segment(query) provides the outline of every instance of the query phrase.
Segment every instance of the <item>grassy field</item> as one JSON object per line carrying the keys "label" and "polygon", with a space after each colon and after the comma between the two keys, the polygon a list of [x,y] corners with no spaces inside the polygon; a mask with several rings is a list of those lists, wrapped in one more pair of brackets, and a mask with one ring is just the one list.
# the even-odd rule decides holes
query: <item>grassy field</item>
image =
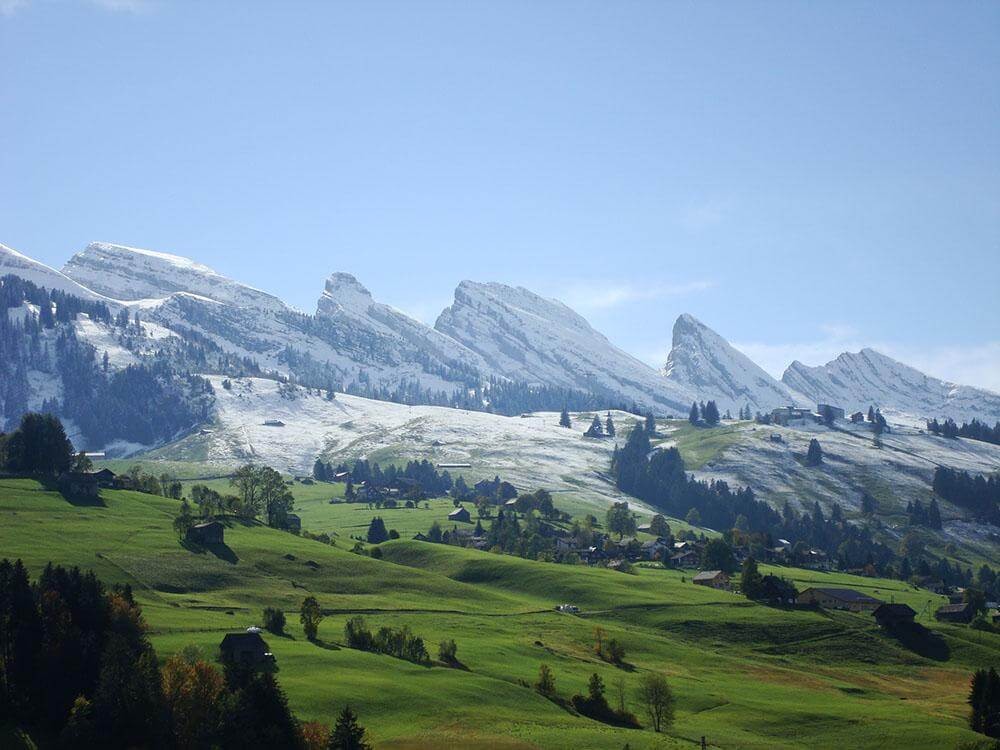
{"label": "grassy field", "polygon": [[675,420],[666,422],[669,429],[666,433],[666,439],[659,443],[675,443],[684,460],[687,470],[699,470],[711,461],[719,457],[726,449],[740,440],[742,424],[723,424],[710,429],[691,425],[688,421]]}
{"label": "grassy field", "polygon": [[[211,552],[183,546],[170,527],[178,502],[132,492],[105,491],[99,505],[75,505],[29,480],[0,480],[0,547],[3,556],[23,558],[35,574],[50,560],[94,569],[106,581],[132,584],[150,625],[152,640],[161,658],[193,643],[212,659],[224,633],[258,623],[263,606],[280,606],[289,613],[288,636],[267,636],[278,661],[278,677],[299,717],[329,722],[347,701],[355,707],[378,747],[631,748],[693,747],[703,734],[713,747],[792,748],[951,747],[976,738],[964,725],[969,674],[975,667],[1000,663],[1000,636],[921,620],[932,627],[944,649],[924,656],[880,632],[866,615],[778,609],[752,604],[734,594],[693,586],[688,573],[641,567],[632,575],[580,566],[562,566],[402,539],[382,545],[384,561],[351,554],[346,543],[330,546],[257,525],[228,521],[225,547]],[[561,697],[583,690],[592,671],[602,675],[612,704],[621,679],[629,709],[641,713],[635,694],[639,678],[650,669],[666,673],[677,697],[677,721],[666,734],[612,728],[569,712],[530,689],[542,662],[551,665]],[[440,639],[455,638],[464,669],[419,666],[342,646],[343,621],[360,611],[372,626],[407,624],[426,640],[433,656]],[[848,585],[922,609],[941,597],[892,581],[779,567],[799,585]],[[328,519],[340,532],[367,525],[369,511],[328,502],[330,485],[295,485],[303,518]],[[298,625],[297,607],[306,594],[315,594],[327,614],[315,644],[305,640]],[[422,529],[451,503],[436,500],[430,509],[381,511],[389,527]],[[626,645],[626,667],[616,668],[599,660],[591,650],[595,625]],[[559,614],[552,607],[565,601],[582,607],[579,616]],[[0,728],[0,740],[14,735]]]}

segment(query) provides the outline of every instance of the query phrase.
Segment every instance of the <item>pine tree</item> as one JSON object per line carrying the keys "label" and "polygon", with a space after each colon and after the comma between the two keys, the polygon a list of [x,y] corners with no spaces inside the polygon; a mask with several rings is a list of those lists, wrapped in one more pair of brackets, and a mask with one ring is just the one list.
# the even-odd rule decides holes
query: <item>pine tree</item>
{"label": "pine tree", "polygon": [[383,520],[381,517],[374,517],[370,523],[367,533],[367,541],[372,544],[379,544],[388,540],[389,535]]}
{"label": "pine tree", "polygon": [[370,750],[371,746],[365,739],[366,729],[359,724],[356,714],[346,705],[338,717],[334,730],[331,734],[327,750]]}
{"label": "pine tree", "polygon": [[560,415],[559,424],[562,427],[567,428],[571,428],[571,421],[569,413],[567,408],[563,408]]}
{"label": "pine tree", "polygon": [[806,464],[810,466],[817,466],[823,462],[823,451],[818,441],[814,438],[810,440],[806,456]]}
{"label": "pine tree", "polygon": [[697,402],[693,402],[690,410],[688,420],[693,425],[697,425],[701,422],[699,407]]}
{"label": "pine tree", "polygon": [[606,417],[605,428],[605,432],[607,436],[611,437],[615,437],[616,432],[614,423],[610,412],[608,412]]}
{"label": "pine tree", "polygon": [[593,437],[600,438],[604,436],[604,431],[599,417],[595,415],[589,428],[584,434],[588,437]]}
{"label": "pine tree", "polygon": [[656,431],[656,424],[654,416],[651,411],[646,413],[645,420],[645,430],[647,435],[651,436],[655,435]]}
{"label": "pine tree", "polygon": [[875,422],[875,415],[874,408],[871,404],[868,411],[867,420],[869,422]]}
{"label": "pine tree", "polygon": [[718,425],[720,418],[719,411],[715,401],[710,399],[702,410],[702,416],[706,424],[710,427]]}

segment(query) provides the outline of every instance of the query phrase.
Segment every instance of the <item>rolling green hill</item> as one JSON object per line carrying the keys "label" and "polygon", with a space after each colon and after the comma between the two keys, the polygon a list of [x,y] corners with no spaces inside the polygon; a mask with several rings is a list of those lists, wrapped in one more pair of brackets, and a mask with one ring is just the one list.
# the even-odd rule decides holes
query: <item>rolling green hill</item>
{"label": "rolling green hill", "polygon": [[[178,502],[138,493],[104,490],[100,504],[75,505],[32,480],[0,480],[0,548],[3,556],[23,559],[34,574],[48,561],[94,569],[107,582],[131,583],[143,608],[160,659],[193,643],[212,658],[224,633],[258,623],[263,606],[280,606],[289,613],[289,635],[266,637],[277,658],[279,680],[300,718],[328,721],[349,701],[379,747],[623,748],[689,747],[704,734],[711,746],[768,748],[877,747],[950,747],[977,737],[965,728],[965,696],[972,669],[1000,661],[1000,636],[932,623],[925,612],[920,618],[940,637],[936,649],[909,648],[878,631],[869,615],[776,609],[753,604],[734,594],[693,586],[685,573],[640,567],[631,575],[580,566],[564,566],[404,540],[383,544],[384,561],[352,554],[346,539],[333,547],[254,524],[228,521],[225,547],[211,552],[181,544],[171,526]],[[551,665],[560,697],[584,691],[590,673],[600,673],[615,704],[617,680],[622,679],[629,709],[642,716],[634,690],[647,670],[665,672],[677,697],[677,721],[667,734],[613,728],[571,713],[530,689],[542,662]],[[372,627],[407,624],[425,639],[433,656],[440,639],[455,638],[463,669],[418,666],[385,656],[351,650],[342,646],[344,620],[361,611]],[[800,585],[847,585],[924,610],[942,599],[895,581],[780,569]],[[297,607],[306,594],[315,594],[326,613],[317,644],[306,641],[298,625]],[[598,626],[626,646],[625,669],[604,663],[593,654],[593,629]],[[579,616],[559,614],[552,607],[565,601],[582,607]],[[321,501],[309,513],[349,512]],[[331,529],[343,522],[331,516]]]}

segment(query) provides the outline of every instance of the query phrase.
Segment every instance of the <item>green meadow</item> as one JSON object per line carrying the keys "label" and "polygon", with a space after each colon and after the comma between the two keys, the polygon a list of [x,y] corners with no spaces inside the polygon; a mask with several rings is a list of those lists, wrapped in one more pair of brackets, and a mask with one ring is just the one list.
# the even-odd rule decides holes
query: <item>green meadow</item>
{"label": "green meadow", "polygon": [[[774,569],[803,587],[811,585],[848,586],[913,606],[934,635],[934,649],[904,644],[878,630],[869,615],[774,608],[754,604],[734,594],[692,585],[689,572],[637,566],[633,575],[582,566],[558,565],[408,540],[451,509],[450,501],[431,501],[431,508],[380,511],[389,528],[397,528],[404,538],[381,545],[384,560],[352,554],[347,538],[330,546],[256,524],[228,520],[224,547],[209,551],[180,542],[171,526],[178,502],[133,492],[104,491],[98,504],[78,505],[30,480],[0,479],[0,556],[23,559],[35,575],[49,561],[93,569],[107,583],[130,583],[141,603],[160,659],[192,644],[213,660],[223,634],[258,624],[263,606],[283,607],[290,623],[287,636],[266,635],[277,660],[279,681],[300,718],[330,723],[346,702],[353,705],[378,748],[691,748],[703,735],[710,746],[732,748],[951,748],[978,738],[965,727],[965,699],[972,670],[1000,662],[1000,636],[935,623],[928,612],[943,599],[900,582],[788,568]],[[543,662],[553,669],[560,698],[584,691],[590,674],[601,674],[613,705],[621,686],[627,706],[647,724],[635,692],[640,678],[651,669],[667,675],[677,699],[676,721],[666,733],[614,728],[574,714],[531,689]],[[343,646],[343,622],[360,612],[372,627],[407,624],[424,639],[433,658],[440,640],[454,638],[461,667],[421,666]],[[328,502],[336,485],[295,485],[296,502],[307,529],[362,535],[373,512],[362,506]],[[326,613],[317,642],[306,641],[298,624],[298,605],[306,595],[315,595]],[[625,665],[620,668],[601,661],[592,650],[595,626],[625,644]],[[579,616],[555,612],[559,603],[577,604]],[[16,737],[6,729],[0,740]]]}

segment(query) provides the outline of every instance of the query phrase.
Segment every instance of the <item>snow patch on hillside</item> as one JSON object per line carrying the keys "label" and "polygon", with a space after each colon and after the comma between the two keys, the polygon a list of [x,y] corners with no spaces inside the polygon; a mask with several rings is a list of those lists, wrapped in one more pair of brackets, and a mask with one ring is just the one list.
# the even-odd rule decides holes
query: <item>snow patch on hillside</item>
{"label": "snow patch on hillside", "polygon": [[[613,501],[628,499],[631,505],[642,505],[618,492],[607,478],[614,441],[583,438],[591,415],[578,416],[572,429],[558,427],[558,413],[539,413],[524,417],[511,417],[432,406],[409,406],[340,394],[333,400],[269,380],[252,378],[233,379],[231,389],[222,388],[222,378],[208,376],[216,391],[217,423],[205,434],[193,435],[152,454],[164,458],[202,452],[208,461],[228,465],[254,460],[294,474],[309,474],[318,455],[334,462],[365,457],[384,462],[425,458],[434,463],[471,463],[471,468],[450,470],[474,482],[498,474],[521,489],[546,488],[556,493],[569,492],[594,503],[596,508],[605,508]],[[612,411],[615,421],[623,428],[637,420],[633,415]],[[268,426],[266,421],[281,421],[285,426]]]}

